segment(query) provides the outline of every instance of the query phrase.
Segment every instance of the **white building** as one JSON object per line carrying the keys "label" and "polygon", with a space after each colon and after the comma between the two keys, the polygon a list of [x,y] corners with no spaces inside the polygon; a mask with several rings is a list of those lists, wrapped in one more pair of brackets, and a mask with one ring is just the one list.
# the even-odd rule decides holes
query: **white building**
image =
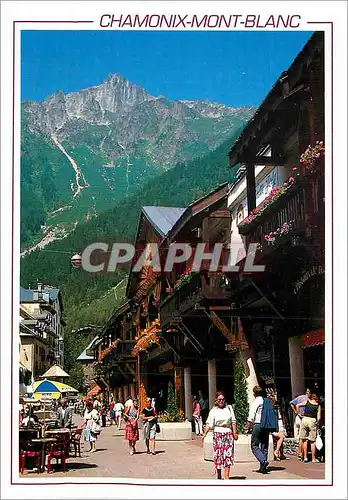
{"label": "white building", "polygon": [[[36,352],[30,353],[34,369],[32,373],[42,374],[54,363],[62,367],[64,364],[64,322],[62,318],[63,305],[59,289],[51,286],[38,283],[36,289],[25,289],[21,287],[20,292],[20,335],[22,339],[22,343],[27,345],[26,350],[36,349]],[[34,338],[36,342],[30,342]],[[29,348],[29,344],[34,347]]]}

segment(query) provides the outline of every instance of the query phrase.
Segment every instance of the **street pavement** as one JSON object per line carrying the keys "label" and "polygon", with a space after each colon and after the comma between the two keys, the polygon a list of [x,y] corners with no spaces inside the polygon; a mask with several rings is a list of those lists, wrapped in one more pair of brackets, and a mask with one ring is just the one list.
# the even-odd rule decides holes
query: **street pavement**
{"label": "street pavement", "polygon": [[[137,453],[132,456],[129,454],[128,445],[124,438],[124,431],[118,431],[115,425],[103,428],[97,443],[97,450],[94,454],[88,452],[89,444],[81,442],[81,457],[72,457],[67,460],[67,473],[60,472],[60,465],[56,466],[53,459],[53,474],[42,473],[39,477],[64,478],[68,481],[74,478],[120,478],[149,479],[193,479],[202,479],[211,480],[215,479],[213,463],[204,461],[202,443],[196,435],[192,441],[165,442],[161,441],[156,441],[156,455],[147,455],[146,447],[140,430],[140,439],[137,444]],[[241,480],[278,480],[316,480],[325,478],[325,463],[302,463],[295,457],[290,457],[287,461],[270,462],[269,473],[265,475],[256,472],[258,466],[258,462],[242,463],[236,463],[231,469],[230,479]],[[31,477],[38,479],[38,474],[28,471],[25,475],[19,477],[27,479]],[[81,423],[82,419],[78,418],[77,423]]]}

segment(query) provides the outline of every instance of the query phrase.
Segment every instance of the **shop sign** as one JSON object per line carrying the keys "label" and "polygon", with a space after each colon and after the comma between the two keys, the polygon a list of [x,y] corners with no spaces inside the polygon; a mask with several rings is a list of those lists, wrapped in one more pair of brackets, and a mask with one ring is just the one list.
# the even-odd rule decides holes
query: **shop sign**
{"label": "shop sign", "polygon": [[269,365],[272,361],[273,357],[272,344],[273,341],[272,336],[272,332],[273,328],[270,326],[264,326],[260,323],[253,325],[252,337],[252,341],[255,353],[256,363],[265,363]]}
{"label": "shop sign", "polygon": [[299,293],[299,292],[303,286],[311,277],[325,274],[325,270],[323,266],[319,265],[320,266],[313,266],[302,274],[301,278],[294,283],[294,293],[295,295]]}

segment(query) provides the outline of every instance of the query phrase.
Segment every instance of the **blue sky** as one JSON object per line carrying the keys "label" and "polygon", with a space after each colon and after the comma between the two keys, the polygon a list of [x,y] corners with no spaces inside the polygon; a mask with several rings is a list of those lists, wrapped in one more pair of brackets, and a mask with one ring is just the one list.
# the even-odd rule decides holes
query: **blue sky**
{"label": "blue sky", "polygon": [[234,106],[259,105],[283,70],[287,69],[310,36],[310,32],[289,31],[279,32],[271,31],[265,32],[185,31],[22,31],[21,44],[21,100],[42,100],[59,90],[67,93],[102,83],[110,73],[120,74],[133,83],[141,84],[152,96],[164,95],[171,99],[208,100]]}

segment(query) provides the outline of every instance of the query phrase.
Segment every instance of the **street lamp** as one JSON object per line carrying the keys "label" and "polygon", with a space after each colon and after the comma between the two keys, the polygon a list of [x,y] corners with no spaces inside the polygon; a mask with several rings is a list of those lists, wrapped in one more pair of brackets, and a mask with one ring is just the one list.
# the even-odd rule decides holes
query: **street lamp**
{"label": "street lamp", "polygon": [[71,257],[71,262],[72,266],[76,268],[80,268],[82,263],[82,258],[80,254],[78,253],[77,253]]}

